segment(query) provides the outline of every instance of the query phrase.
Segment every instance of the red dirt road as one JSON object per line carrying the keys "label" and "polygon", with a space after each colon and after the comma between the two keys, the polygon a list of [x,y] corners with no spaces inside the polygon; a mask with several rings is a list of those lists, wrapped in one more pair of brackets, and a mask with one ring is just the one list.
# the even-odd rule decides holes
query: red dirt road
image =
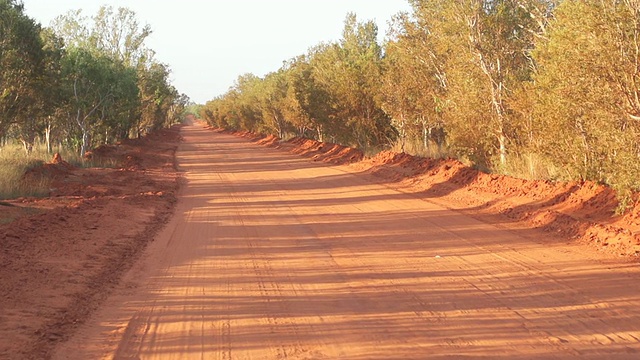
{"label": "red dirt road", "polygon": [[54,358],[63,359],[249,359],[417,359],[464,358],[517,359],[546,358],[637,359],[640,355],[640,268],[634,263],[602,258],[585,248],[542,236],[540,232],[509,229],[487,223],[378,184],[349,167],[321,165],[278,150],[258,146],[238,137],[208,131],[198,126],[186,126],[177,158],[186,178],[174,218],[106,302],[69,342],[60,345]]}

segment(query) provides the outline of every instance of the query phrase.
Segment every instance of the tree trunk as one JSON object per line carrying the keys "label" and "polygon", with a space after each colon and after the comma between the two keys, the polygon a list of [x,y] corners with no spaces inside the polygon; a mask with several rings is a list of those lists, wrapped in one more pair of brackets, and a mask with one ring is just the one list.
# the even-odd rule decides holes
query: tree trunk
{"label": "tree trunk", "polygon": [[23,143],[23,147],[27,156],[28,156],[32,153],[33,149],[33,144],[27,140],[23,139],[20,141]]}
{"label": "tree trunk", "polygon": [[428,126],[426,121],[424,120],[426,119],[421,119],[422,127],[422,134],[423,148],[426,153],[430,156],[430,148],[429,139],[431,132],[431,127]]}
{"label": "tree trunk", "polygon": [[503,168],[506,164],[506,138],[502,129],[500,129],[500,132],[498,137],[499,145],[499,149],[500,163]]}
{"label": "tree trunk", "polygon": [[83,159],[89,146],[89,134],[87,129],[86,128],[82,128],[82,142],[80,154]]}
{"label": "tree trunk", "polygon": [[400,117],[400,121],[392,120],[392,124],[396,129],[398,131],[401,149],[402,154],[403,153],[405,152],[406,138],[406,120],[403,114],[401,113],[399,117]]}
{"label": "tree trunk", "polygon": [[47,151],[50,155],[52,153],[51,136],[51,123],[48,123],[46,127],[45,128],[45,139],[47,150]]}

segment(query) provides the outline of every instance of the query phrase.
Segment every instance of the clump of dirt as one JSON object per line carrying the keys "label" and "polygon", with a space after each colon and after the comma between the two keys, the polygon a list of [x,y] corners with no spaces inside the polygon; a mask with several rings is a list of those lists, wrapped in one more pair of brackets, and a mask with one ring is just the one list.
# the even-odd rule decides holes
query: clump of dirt
{"label": "clump of dirt", "polygon": [[94,149],[86,152],[84,157],[88,160],[100,159],[107,158],[116,158],[114,154],[118,153],[118,147],[115,145],[102,145]]}
{"label": "clump of dirt", "polygon": [[37,181],[43,179],[59,179],[69,175],[74,171],[75,167],[62,159],[61,155],[59,153],[55,153],[51,161],[47,163],[40,163],[28,169],[22,176],[23,181]]}
{"label": "clump of dirt", "polygon": [[273,147],[273,146],[277,146],[280,140],[279,138],[273,135],[269,135],[261,139],[257,140],[257,143],[261,145]]}
{"label": "clump of dirt", "polygon": [[50,352],[57,343],[65,340],[90,314],[106,296],[110,290],[172,214],[178,189],[179,177],[175,162],[175,152],[180,141],[179,127],[157,131],[144,138],[96,148],[88,154],[94,160],[98,157],[121,166],[113,168],[74,168],[58,155],[52,161],[30,169],[24,177],[44,177],[52,179],[51,196],[43,198],[23,198],[4,202],[8,211],[0,219],[0,342],[0,358],[48,358]]}
{"label": "clump of dirt", "polygon": [[311,158],[315,161],[325,162],[337,165],[352,163],[362,160],[364,156],[360,150],[331,143],[327,143],[305,138],[295,137],[288,141],[289,146],[287,147],[290,152]]}

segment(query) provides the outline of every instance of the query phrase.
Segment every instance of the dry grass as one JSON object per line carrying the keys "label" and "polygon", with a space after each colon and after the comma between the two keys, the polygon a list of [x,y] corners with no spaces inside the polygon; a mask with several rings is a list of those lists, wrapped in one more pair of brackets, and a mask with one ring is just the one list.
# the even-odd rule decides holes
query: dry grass
{"label": "dry grass", "polygon": [[[508,156],[507,161],[505,166],[496,170],[496,172],[518,178],[530,180],[561,180],[567,180],[571,178],[570,174],[564,169],[558,167],[552,164],[539,155],[534,153],[529,153],[521,156]],[[495,163],[499,163],[497,160]]]}
{"label": "dry grass", "polygon": [[479,166],[467,158],[458,156],[446,147],[439,148],[435,143],[430,142],[428,148],[425,148],[421,140],[408,137],[403,147],[400,141],[395,143],[390,150],[398,153],[403,152],[415,156],[438,159],[443,158],[456,158],[467,166],[476,168],[484,172],[501,174],[529,180],[567,180],[572,178],[566,169],[559,168],[539,155],[534,153],[528,153],[524,155],[512,155],[507,157],[507,161],[504,166],[500,166],[498,158],[492,159],[492,163],[498,165],[490,169]]}
{"label": "dry grass", "polygon": [[[29,170],[51,160],[53,156],[47,152],[45,146],[36,146],[31,154],[27,155],[21,146],[14,144],[10,144],[0,149],[0,200],[12,199],[20,197],[28,197],[33,196],[38,197],[48,195],[50,186],[50,180],[45,178],[26,180],[23,175]],[[62,149],[55,149],[60,152],[64,160],[76,166],[89,166],[79,155],[73,152]]]}
{"label": "dry grass", "polygon": [[26,181],[23,177],[24,173],[30,168],[38,165],[42,161],[26,158],[14,158],[6,155],[4,151],[0,154],[0,199],[11,199],[26,196],[43,196],[49,193],[49,182],[47,179],[30,180]]}
{"label": "dry grass", "polygon": [[403,152],[407,154],[420,157],[437,159],[453,157],[453,155],[446,146],[439,148],[433,141],[429,141],[428,148],[425,147],[421,139],[416,139],[409,137],[405,140],[404,149],[400,140],[399,140],[391,147],[391,151],[399,153]]}

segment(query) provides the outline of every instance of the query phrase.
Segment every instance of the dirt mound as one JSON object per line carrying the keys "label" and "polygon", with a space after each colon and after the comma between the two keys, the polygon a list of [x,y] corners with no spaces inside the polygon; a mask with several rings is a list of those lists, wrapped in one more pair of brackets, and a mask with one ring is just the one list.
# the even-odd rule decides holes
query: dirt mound
{"label": "dirt mound", "polygon": [[266,135],[258,133],[254,133],[246,131],[236,131],[234,132],[230,132],[234,135],[249,139],[251,141],[261,145],[272,147],[276,147],[279,145],[280,139],[279,137],[272,135]]}
{"label": "dirt mound", "polygon": [[114,145],[102,145],[98,147],[85,153],[85,158],[90,160],[93,159],[98,158],[113,157],[118,151],[118,147]]}
{"label": "dirt mound", "polygon": [[268,146],[276,146],[279,142],[280,140],[281,139],[273,135],[269,135],[256,141],[258,144]]}
{"label": "dirt mound", "polygon": [[29,168],[23,175],[23,181],[39,181],[45,179],[53,180],[62,178],[72,173],[75,167],[62,159],[61,155],[59,153],[55,153],[52,159],[49,163],[39,163],[36,165]]}
{"label": "dirt mound", "polygon": [[142,158],[138,155],[134,153],[129,153],[125,155],[124,154],[123,166],[125,169],[133,171],[138,170],[143,170],[144,168],[142,165]]}
{"label": "dirt mound", "polygon": [[357,162],[363,159],[364,155],[360,150],[331,143],[327,143],[305,138],[295,137],[288,141],[290,152],[304,156],[313,158],[314,160],[339,165]]}
{"label": "dirt mound", "polygon": [[411,156],[404,153],[396,153],[389,151],[383,151],[371,158],[364,159],[358,166],[364,169],[370,173],[383,178],[394,181],[399,181],[407,177],[411,177],[428,171],[446,160],[439,160],[420,158]]}
{"label": "dirt mound", "polygon": [[315,161],[323,162],[338,165],[348,164],[360,161],[365,157],[360,150],[331,143],[320,142],[315,140],[299,137],[295,137],[283,143],[281,139],[273,135],[267,135],[254,133],[247,131],[243,131],[227,130],[207,127],[207,129],[246,138],[260,145],[285,149],[293,153],[303,156],[311,158]]}

